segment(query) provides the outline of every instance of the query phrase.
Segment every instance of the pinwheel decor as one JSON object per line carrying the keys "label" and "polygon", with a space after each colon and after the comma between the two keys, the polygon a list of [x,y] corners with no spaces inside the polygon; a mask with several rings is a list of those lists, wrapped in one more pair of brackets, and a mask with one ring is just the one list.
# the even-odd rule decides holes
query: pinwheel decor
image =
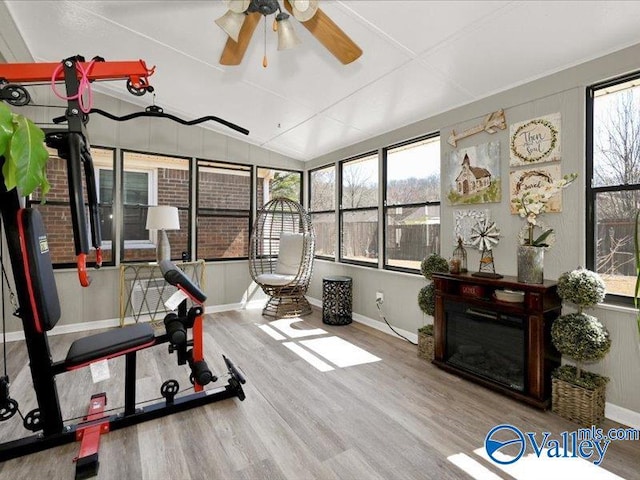
{"label": "pinwheel decor", "polygon": [[492,250],[499,242],[500,231],[496,226],[495,222],[492,222],[485,218],[479,221],[471,230],[470,240],[472,245],[480,250],[481,253],[479,271],[471,275],[473,276],[491,278],[502,278],[503,276],[495,273],[495,269]]}

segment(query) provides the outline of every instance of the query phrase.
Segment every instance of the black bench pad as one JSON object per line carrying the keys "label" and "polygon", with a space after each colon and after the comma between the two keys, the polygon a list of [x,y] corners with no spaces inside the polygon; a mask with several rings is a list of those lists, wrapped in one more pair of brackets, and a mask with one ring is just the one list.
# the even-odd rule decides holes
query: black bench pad
{"label": "black bench pad", "polygon": [[87,364],[95,361],[122,355],[128,351],[132,351],[153,344],[154,340],[154,334],[153,327],[148,323],[138,323],[138,324],[116,329],[101,333],[84,337],[73,342],[67,354],[66,363],[68,368]]}

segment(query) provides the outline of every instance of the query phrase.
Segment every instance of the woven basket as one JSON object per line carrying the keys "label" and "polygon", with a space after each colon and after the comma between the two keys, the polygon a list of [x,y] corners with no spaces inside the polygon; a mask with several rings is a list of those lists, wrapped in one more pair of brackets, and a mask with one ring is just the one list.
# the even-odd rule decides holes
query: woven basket
{"label": "woven basket", "polygon": [[556,378],[552,378],[552,411],[566,419],[575,422],[584,427],[589,427],[593,425],[601,425],[604,419],[605,401],[606,385],[602,385],[594,390],[587,389]]}
{"label": "woven basket", "polygon": [[434,358],[434,340],[433,336],[418,332],[418,357],[422,358],[431,362]]}

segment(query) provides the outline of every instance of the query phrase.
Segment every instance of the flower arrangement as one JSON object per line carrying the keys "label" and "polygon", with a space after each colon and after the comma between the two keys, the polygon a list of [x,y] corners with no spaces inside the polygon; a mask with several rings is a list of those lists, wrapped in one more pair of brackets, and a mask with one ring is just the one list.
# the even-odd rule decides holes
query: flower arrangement
{"label": "flower arrangement", "polygon": [[[577,177],[577,173],[572,173],[563,176],[562,178],[551,183],[528,189],[519,196],[511,200],[518,214],[527,221],[525,233],[519,236],[522,245],[541,247],[549,247],[553,229],[542,225],[538,218],[539,216],[548,211],[550,200],[563,189],[569,186]],[[534,230],[536,226],[541,227],[544,231],[536,238],[534,238]]]}

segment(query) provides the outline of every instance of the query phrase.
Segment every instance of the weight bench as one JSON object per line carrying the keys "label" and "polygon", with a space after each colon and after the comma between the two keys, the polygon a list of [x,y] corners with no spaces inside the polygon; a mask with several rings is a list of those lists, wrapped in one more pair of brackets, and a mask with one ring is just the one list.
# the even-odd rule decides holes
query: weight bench
{"label": "weight bench", "polygon": [[[21,261],[12,263],[19,291],[21,281],[26,287],[26,292],[21,292],[21,306],[19,314],[23,321],[34,387],[39,406],[24,417],[24,427],[39,434],[0,444],[0,462],[9,459],[77,440],[82,442],[76,466],[76,478],[87,478],[97,474],[99,437],[103,433],[224,399],[238,397],[241,401],[245,398],[242,386],[245,382],[244,377],[231,361],[223,355],[228,375],[228,384],[205,391],[203,386],[218,379],[211,372],[203,358],[202,329],[205,295],[186,275],[171,262],[163,261],[160,266],[166,281],[182,290],[195,304],[187,311],[186,300],[181,303],[177,313],[169,313],[165,319],[168,333],[156,336],[150,323],[140,323],[81,338],[72,343],[64,360],[55,362],[51,358],[46,334],[54,327],[62,315],[45,230],[40,213],[36,210],[25,208],[18,209],[13,226],[8,221],[3,204],[3,218],[7,224],[7,237],[12,248],[11,240],[15,240],[20,251]],[[69,426],[64,426],[54,377],[65,372],[85,367],[95,362],[121,356],[125,356],[125,401],[123,413],[108,416],[103,413],[107,393],[93,395],[85,421]],[[177,398],[178,383],[175,379],[164,382],[160,391],[165,401],[137,408],[135,396],[136,370],[136,352],[162,343],[169,343],[169,353],[177,352],[178,364],[189,364],[194,392]],[[188,331],[193,333],[188,339]]]}

